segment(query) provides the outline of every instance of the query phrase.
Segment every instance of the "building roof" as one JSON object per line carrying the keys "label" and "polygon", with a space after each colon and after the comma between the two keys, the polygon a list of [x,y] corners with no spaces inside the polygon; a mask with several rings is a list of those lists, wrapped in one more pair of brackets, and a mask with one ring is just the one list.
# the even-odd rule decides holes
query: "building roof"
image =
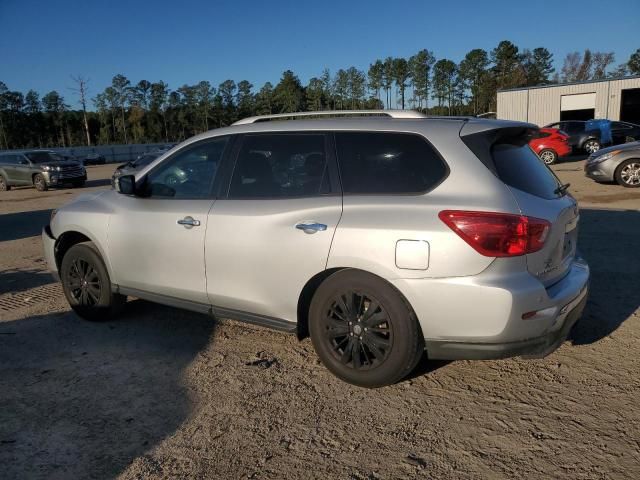
{"label": "building roof", "polygon": [[615,77],[584,81],[576,82],[570,82],[551,84],[533,86],[512,88],[508,89],[502,89],[498,90],[498,93],[503,92],[518,91],[547,88],[558,87],[573,85],[590,84],[597,83],[614,81],[627,80],[640,79],[640,75],[632,75],[634,76]]}

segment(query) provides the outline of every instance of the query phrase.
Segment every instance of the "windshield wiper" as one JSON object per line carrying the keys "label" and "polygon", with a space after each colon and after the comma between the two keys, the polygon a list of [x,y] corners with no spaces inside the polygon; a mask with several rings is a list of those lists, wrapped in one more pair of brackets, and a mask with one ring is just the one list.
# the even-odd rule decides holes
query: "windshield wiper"
{"label": "windshield wiper", "polygon": [[554,194],[563,195],[565,195],[567,191],[570,186],[570,183],[565,183],[567,184],[562,184],[557,187],[554,191]]}

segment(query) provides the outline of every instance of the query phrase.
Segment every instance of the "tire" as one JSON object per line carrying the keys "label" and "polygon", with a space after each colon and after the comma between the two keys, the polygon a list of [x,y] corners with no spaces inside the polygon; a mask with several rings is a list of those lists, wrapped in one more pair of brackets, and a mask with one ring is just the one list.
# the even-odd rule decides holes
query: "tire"
{"label": "tire", "polygon": [[75,182],[72,184],[74,188],[77,188],[84,187],[86,182],[84,181],[78,181],[80,182]]}
{"label": "tire", "polygon": [[600,142],[596,139],[587,139],[582,146],[583,150],[590,155],[600,150],[601,146]]}
{"label": "tire", "polygon": [[[346,269],[333,274],[322,283],[314,294],[309,311],[309,331],[314,348],[324,365],[337,377],[349,383],[368,388],[381,387],[395,383],[403,378],[415,368],[424,351],[424,338],[415,315],[400,293],[382,279],[358,270]],[[372,314],[367,313],[372,309]]]}
{"label": "tire", "polygon": [[60,265],[60,276],[65,296],[71,307],[80,317],[90,321],[102,321],[112,319],[120,313],[126,301],[126,297],[112,292],[110,279],[105,265],[97,250],[92,242],[86,242],[73,245],[65,254]]}
{"label": "tire", "polygon": [[558,158],[557,154],[554,150],[550,149],[543,149],[538,155],[541,160],[547,165],[551,165],[556,163]]}
{"label": "tire", "polygon": [[48,186],[44,177],[42,174],[36,174],[33,179],[33,181],[34,185],[37,190],[42,192],[48,190]]}
{"label": "tire", "polygon": [[0,191],[8,191],[12,188],[11,187],[7,182],[4,177],[5,176],[0,175]]}
{"label": "tire", "polygon": [[640,159],[629,159],[622,162],[617,168],[615,172],[615,178],[617,183],[628,188],[636,188],[640,187]]}

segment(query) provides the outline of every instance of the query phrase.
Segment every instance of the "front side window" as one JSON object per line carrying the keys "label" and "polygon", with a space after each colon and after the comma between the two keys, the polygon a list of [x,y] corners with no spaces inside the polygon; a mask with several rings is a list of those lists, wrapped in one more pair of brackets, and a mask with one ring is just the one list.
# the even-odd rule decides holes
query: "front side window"
{"label": "front side window", "polygon": [[281,198],[314,196],[323,194],[329,191],[327,160],[325,145],[325,135],[321,133],[304,133],[282,134],[271,133],[246,135],[239,151],[229,190],[229,197],[242,199],[255,198]]}
{"label": "front side window", "polygon": [[337,132],[335,136],[344,194],[416,194],[423,193],[437,186],[448,175],[448,168],[433,147],[422,137],[416,134],[381,132]]}
{"label": "front side window", "polygon": [[152,170],[147,176],[144,187],[144,196],[153,197],[183,199],[203,199],[212,197],[213,182],[230,137],[219,137],[188,146],[178,152]]}

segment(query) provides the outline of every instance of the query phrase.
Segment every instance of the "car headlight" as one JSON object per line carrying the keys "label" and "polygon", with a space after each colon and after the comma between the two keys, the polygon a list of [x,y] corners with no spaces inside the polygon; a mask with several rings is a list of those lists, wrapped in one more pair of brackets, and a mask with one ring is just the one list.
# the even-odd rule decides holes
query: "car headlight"
{"label": "car headlight", "polygon": [[42,165],[42,169],[45,171],[47,171],[51,170],[51,167],[48,165]]}
{"label": "car headlight", "polygon": [[621,150],[616,150],[605,154],[593,157],[589,159],[589,163],[594,164],[598,164],[610,159],[621,152]]}

